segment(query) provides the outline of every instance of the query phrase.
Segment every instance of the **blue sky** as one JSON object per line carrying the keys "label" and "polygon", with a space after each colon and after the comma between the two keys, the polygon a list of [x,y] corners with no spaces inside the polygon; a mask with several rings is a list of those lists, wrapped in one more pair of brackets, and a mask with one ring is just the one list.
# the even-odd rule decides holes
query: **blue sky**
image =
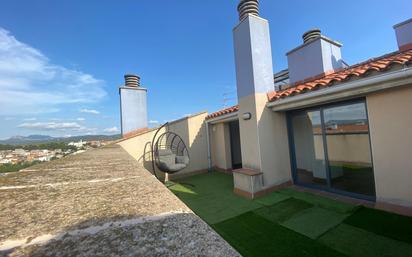
{"label": "blue sky", "polygon": [[[63,1],[45,0],[35,1],[15,0],[1,0],[0,16],[0,139],[16,135],[43,134],[58,136],[85,134],[104,134],[119,133],[119,111],[118,86],[122,84],[124,73],[138,73],[142,78],[142,84],[149,89],[148,106],[151,125],[205,110],[214,111],[223,107],[225,96],[235,99],[235,78],[232,35],[232,29],[237,23],[236,1],[208,0],[124,0],[120,1],[82,0]],[[343,43],[343,58],[350,64],[397,50],[396,40],[392,26],[411,17],[412,4],[411,0],[374,1],[370,0],[326,1],[283,1],[261,0],[261,16],[269,20],[271,28],[273,58],[275,72],[287,67],[285,53],[301,43],[301,35],[310,28],[319,27],[324,35]],[[227,105],[235,104],[235,100],[228,100]]]}

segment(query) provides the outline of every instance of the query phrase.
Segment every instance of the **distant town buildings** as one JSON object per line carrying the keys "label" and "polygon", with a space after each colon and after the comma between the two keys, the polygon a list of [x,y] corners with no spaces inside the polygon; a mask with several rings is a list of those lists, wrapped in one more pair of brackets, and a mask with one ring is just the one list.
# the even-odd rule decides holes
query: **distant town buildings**
{"label": "distant town buildings", "polygon": [[73,152],[74,151],[70,149],[63,152],[61,149],[52,150],[42,149],[30,150],[18,149],[13,150],[6,150],[0,151],[0,164],[16,164],[26,162],[32,162],[36,161],[43,162],[49,161],[53,159],[59,159]]}
{"label": "distant town buildings", "polygon": [[83,152],[92,148],[97,148],[111,143],[111,141],[98,141],[100,140],[86,141],[81,140],[77,142],[71,142],[66,145],[70,146],[74,146],[76,150],[72,149],[63,150],[61,149],[47,150],[49,149],[42,149],[26,150],[17,145],[15,150],[0,150],[0,165],[7,164],[14,164],[36,162],[47,162],[56,159],[60,159],[68,155]]}

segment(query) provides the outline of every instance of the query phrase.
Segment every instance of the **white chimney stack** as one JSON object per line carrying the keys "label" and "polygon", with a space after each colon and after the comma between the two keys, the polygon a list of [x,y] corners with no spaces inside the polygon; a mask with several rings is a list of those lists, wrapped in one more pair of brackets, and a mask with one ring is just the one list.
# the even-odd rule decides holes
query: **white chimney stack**
{"label": "white chimney stack", "polygon": [[273,90],[274,85],[273,78],[272,53],[268,21],[259,17],[258,4],[258,0],[241,0],[238,7],[240,23],[233,30],[234,37],[235,57],[237,81],[237,90],[239,101],[244,97],[260,93],[266,93]]}
{"label": "white chimney stack", "polygon": [[344,63],[341,54],[341,44],[322,35],[320,29],[313,29],[303,34],[303,44],[287,53],[290,82],[293,83],[319,76],[344,68]]}
{"label": "white chimney stack", "polygon": [[395,31],[397,39],[399,50],[402,51],[408,50],[412,49],[412,19],[410,19],[405,21],[394,26]]}
{"label": "white chimney stack", "polygon": [[148,127],[147,108],[147,89],[140,87],[140,77],[136,75],[132,74],[128,74],[124,76],[125,80],[125,85],[119,88],[120,100],[121,122],[121,130],[122,136],[126,136],[129,134],[143,130]]}

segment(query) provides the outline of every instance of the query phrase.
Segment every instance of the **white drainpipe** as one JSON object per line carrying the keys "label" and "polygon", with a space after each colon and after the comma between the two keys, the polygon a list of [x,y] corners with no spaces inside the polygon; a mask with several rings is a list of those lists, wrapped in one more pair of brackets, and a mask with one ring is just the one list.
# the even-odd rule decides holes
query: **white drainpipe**
{"label": "white drainpipe", "polygon": [[212,171],[212,167],[211,152],[210,141],[209,128],[209,124],[206,120],[206,133],[207,147],[207,151],[208,167],[208,171],[210,172]]}

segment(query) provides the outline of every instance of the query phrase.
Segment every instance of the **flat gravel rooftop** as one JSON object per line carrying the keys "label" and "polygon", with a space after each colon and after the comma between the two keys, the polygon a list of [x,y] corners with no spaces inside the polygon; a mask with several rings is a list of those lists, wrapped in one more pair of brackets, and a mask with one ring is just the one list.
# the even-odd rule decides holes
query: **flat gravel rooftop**
{"label": "flat gravel rooftop", "polygon": [[103,148],[88,151],[82,154],[70,156],[60,160],[34,166],[20,172],[0,176],[0,256],[229,256],[240,256],[237,252],[161,183],[142,167],[118,145],[111,145]]}

